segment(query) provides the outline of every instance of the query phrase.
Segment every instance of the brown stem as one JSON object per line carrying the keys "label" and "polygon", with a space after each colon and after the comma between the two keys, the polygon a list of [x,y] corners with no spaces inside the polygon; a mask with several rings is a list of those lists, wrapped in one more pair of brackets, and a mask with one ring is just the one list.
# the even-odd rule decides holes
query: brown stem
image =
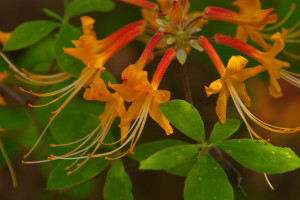
{"label": "brown stem", "polygon": [[183,84],[185,97],[186,101],[193,105],[193,101],[192,98],[190,85],[189,78],[186,68],[185,64],[181,64],[183,65],[180,65],[180,70],[182,82]]}

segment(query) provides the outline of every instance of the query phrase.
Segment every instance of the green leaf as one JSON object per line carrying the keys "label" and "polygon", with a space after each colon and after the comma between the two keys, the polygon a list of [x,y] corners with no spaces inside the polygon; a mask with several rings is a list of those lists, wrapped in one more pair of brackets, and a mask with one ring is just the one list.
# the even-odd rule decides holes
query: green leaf
{"label": "green leaf", "polygon": [[213,143],[225,140],[226,139],[236,132],[239,129],[240,125],[240,121],[235,119],[227,119],[225,125],[223,125],[219,122],[216,123],[210,137],[209,142],[209,143]]}
{"label": "green leaf", "polygon": [[191,159],[182,164],[172,168],[164,170],[167,172],[174,175],[181,176],[187,176],[189,172],[195,163],[196,163],[197,159],[197,155],[194,155]]}
{"label": "green leaf", "polygon": [[114,161],[107,174],[106,181],[104,186],[103,197],[104,195],[104,200],[133,200],[132,190],[132,186],[130,178],[127,174],[125,170],[122,162],[121,159],[118,159]]}
{"label": "green leaf", "polygon": [[94,177],[104,170],[105,168],[109,163],[110,162],[104,159],[106,158],[92,158],[85,164],[79,169],[72,174],[68,176],[65,167],[69,166],[75,160],[71,161],[63,161],[56,166],[50,175],[48,179],[47,185],[47,189],[50,190],[64,189],[81,184]]}
{"label": "green leaf", "polygon": [[89,134],[99,125],[100,121],[99,121],[97,116],[89,113],[83,112],[74,112],[70,111],[68,112],[64,112],[57,116],[57,117],[50,127],[50,130],[53,137],[57,142],[62,143],[67,143],[78,140],[88,135]]}
{"label": "green leaf", "polygon": [[66,13],[66,17],[68,18],[79,15],[85,14],[85,13],[97,11],[102,12],[106,12],[111,11],[114,7],[114,3],[110,0],[73,0],[68,6]]}
{"label": "green leaf", "polygon": [[108,82],[109,82],[113,84],[116,84],[117,82],[116,78],[109,72],[107,71],[102,71],[101,73],[101,77],[104,81],[106,84],[107,86]]}
{"label": "green leaf", "polygon": [[199,159],[193,167],[189,173],[186,179],[184,189],[184,200],[194,200],[198,199],[209,200],[234,200],[233,190],[227,177],[223,169],[217,164],[213,158],[206,154],[203,154]]}
{"label": "green leaf", "polygon": [[219,147],[231,156],[241,164],[248,168],[258,172],[265,173],[269,174],[282,173],[289,171],[294,170],[300,167],[300,159],[291,149],[273,146],[272,144],[262,141],[246,139],[241,139],[237,140],[229,140],[218,144]]}
{"label": "green leaf", "polygon": [[60,16],[56,13],[55,12],[48,9],[47,8],[43,8],[44,13],[50,17],[51,17],[58,20],[58,21],[62,21],[63,20],[61,16]]}
{"label": "green leaf", "polygon": [[162,112],[167,119],[178,129],[186,135],[191,138],[195,140],[199,141],[203,143],[205,142],[205,138],[204,125],[200,115],[199,114],[196,108],[195,108],[190,104],[185,101],[181,100],[173,100],[159,105],[159,107]]}
{"label": "green leaf", "polygon": [[84,65],[81,61],[70,56],[64,53],[63,48],[74,47],[71,41],[74,40],[78,40],[82,33],[79,29],[67,23],[64,23],[61,27],[60,31],[59,32],[58,39],[55,48],[56,58],[59,65],[63,70],[76,77],[79,77]]}
{"label": "green leaf", "polygon": [[196,155],[198,150],[201,146],[202,145],[196,144],[198,145],[193,145],[187,144],[189,145],[184,145],[171,147],[164,149],[152,155],[140,163],[140,169],[145,169],[160,170],[169,169],[177,166],[183,164],[188,161],[195,155]]}
{"label": "green leaf", "polygon": [[4,51],[11,51],[21,49],[29,46],[32,45],[45,37],[56,28],[58,27],[59,23],[51,21],[45,20],[38,20],[34,21],[26,22],[14,29],[10,38],[7,42],[3,48]]}
{"label": "green leaf", "polygon": [[169,147],[182,145],[187,144],[187,143],[180,140],[161,140],[159,141],[151,142],[144,144],[138,146],[134,148],[134,154],[132,155],[128,154],[130,157],[138,161],[140,161],[144,160],[151,155],[157,152]]}

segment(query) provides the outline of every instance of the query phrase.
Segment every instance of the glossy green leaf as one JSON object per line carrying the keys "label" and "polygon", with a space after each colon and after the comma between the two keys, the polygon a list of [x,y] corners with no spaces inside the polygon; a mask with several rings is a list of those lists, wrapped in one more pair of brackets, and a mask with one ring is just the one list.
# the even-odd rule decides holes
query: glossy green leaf
{"label": "glossy green leaf", "polygon": [[64,112],[57,116],[57,117],[50,127],[50,130],[53,137],[58,143],[67,143],[78,140],[84,137],[90,133],[99,125],[100,121],[99,121],[97,116],[89,113],[83,112],[74,112],[70,111],[68,112]]}
{"label": "glossy green leaf", "polygon": [[66,12],[66,17],[69,18],[74,16],[81,15],[87,13],[96,11],[105,12],[111,11],[114,7],[114,3],[110,0],[73,0],[68,6],[68,8]]}
{"label": "glossy green leaf", "polygon": [[272,144],[262,141],[246,139],[240,139],[238,140],[229,140],[218,144],[219,147],[231,156],[240,163],[246,167],[255,171],[268,174],[283,173],[289,171],[294,170],[300,167],[300,159],[291,149],[273,146]]}
{"label": "glossy green leaf", "polygon": [[13,31],[11,36],[3,48],[4,51],[11,51],[21,49],[29,46],[32,45],[45,37],[56,28],[58,27],[59,23],[51,21],[45,20],[37,20],[35,21],[25,22],[19,26]]}
{"label": "glossy green leaf", "polygon": [[51,17],[58,20],[58,21],[62,21],[63,20],[61,16],[60,16],[56,13],[55,12],[48,9],[47,8],[43,8],[44,13],[50,17]]}
{"label": "glossy green leaf", "polygon": [[183,145],[187,144],[187,143],[180,140],[159,140],[161,141],[156,141],[147,143],[140,145],[134,148],[134,154],[132,155],[129,154],[130,157],[138,161],[140,161],[144,160],[151,155],[157,152],[169,147]]}
{"label": "glossy green leaf", "polygon": [[204,125],[200,115],[199,114],[196,108],[195,109],[192,105],[185,101],[181,100],[174,100],[164,103],[159,106],[160,109],[164,115],[170,122],[173,125],[182,132],[189,137],[195,140],[199,141],[203,143],[205,142],[205,138]]}
{"label": "glossy green leaf", "polygon": [[94,177],[106,168],[105,167],[110,163],[104,158],[92,158],[85,164],[79,169],[72,174],[68,176],[66,171],[65,168],[75,161],[61,161],[54,169],[50,175],[48,179],[47,185],[47,189],[50,190],[65,189],[83,183],[88,180]]}
{"label": "glossy green leaf", "polygon": [[160,170],[169,169],[177,166],[183,164],[188,161],[195,155],[196,155],[201,145],[193,145],[187,144],[189,145],[183,145],[171,147],[162,150],[152,155],[140,163],[140,169],[145,169]]}
{"label": "glossy green leaf", "polygon": [[121,159],[118,159],[114,161],[107,174],[106,181],[104,186],[103,197],[104,195],[104,200],[133,200],[132,190],[132,186],[130,178],[127,174],[125,170],[122,162]]}
{"label": "glossy green leaf", "polygon": [[236,132],[239,129],[240,125],[240,121],[235,119],[227,119],[225,125],[223,125],[219,122],[216,123],[209,139],[209,143],[213,143],[221,141],[226,139]]}
{"label": "glossy green leaf", "polygon": [[186,179],[184,189],[184,200],[195,200],[197,199],[202,200],[234,200],[233,190],[227,177],[223,169],[217,164],[213,158],[206,154],[203,154],[199,159],[190,171]]}
{"label": "glossy green leaf", "polygon": [[70,56],[64,53],[63,48],[74,48],[74,46],[71,41],[74,40],[78,40],[82,33],[79,29],[67,23],[63,23],[59,32],[57,43],[56,42],[55,48],[56,58],[59,65],[63,70],[76,77],[79,77],[84,65],[81,61]]}
{"label": "glossy green leaf", "polygon": [[194,155],[191,159],[182,164],[169,169],[166,169],[165,171],[171,174],[179,176],[187,176],[189,172],[193,166],[197,161],[197,155]]}

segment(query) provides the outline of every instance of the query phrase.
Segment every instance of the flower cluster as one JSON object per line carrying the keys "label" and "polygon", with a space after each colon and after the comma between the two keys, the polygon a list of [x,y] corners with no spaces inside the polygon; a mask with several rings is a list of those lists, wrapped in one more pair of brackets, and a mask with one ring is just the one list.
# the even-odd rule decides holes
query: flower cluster
{"label": "flower cluster", "polygon": [[[32,107],[39,107],[49,105],[67,96],[62,104],[53,114],[39,139],[26,156],[27,157],[37,145],[54,119],[80,90],[84,90],[83,99],[105,102],[105,110],[99,117],[99,125],[91,132],[79,140],[65,144],[51,144],[54,147],[77,144],[79,145],[64,155],[52,155],[46,160],[36,162],[46,162],[50,160],[65,159],[71,159],[75,160],[71,166],[67,167],[69,175],[78,169],[91,158],[98,157],[106,157],[106,159],[115,159],[134,152],[134,148],[141,134],[148,116],[157,122],[167,135],[172,134],[173,130],[168,120],[160,111],[159,104],[169,101],[171,93],[165,90],[157,90],[166,70],[175,57],[181,65],[185,64],[187,57],[192,48],[201,51],[205,50],[221,77],[205,88],[207,96],[220,93],[216,104],[216,112],[221,124],[226,124],[226,115],[227,99],[231,97],[250,134],[259,139],[263,139],[251,126],[247,119],[267,130],[279,133],[293,133],[299,131],[299,127],[290,128],[274,126],[257,118],[247,107],[250,107],[250,98],[246,90],[245,80],[256,76],[266,70],[269,75],[269,92],[272,97],[278,98],[284,94],[278,82],[281,78],[300,88],[300,75],[286,70],[290,66],[289,62],[279,59],[277,55],[281,53],[294,57],[298,56],[284,50],[286,42],[298,42],[300,23],[296,23],[293,27],[289,28],[283,26],[295,9],[294,3],[285,17],[279,22],[273,8],[263,9],[259,0],[238,0],[232,3],[238,7],[239,13],[219,7],[207,7],[201,12],[189,12],[190,4],[188,0],[157,0],[157,4],[146,0],[122,0],[122,1],[142,8],[142,15],[144,19],[127,25],[105,38],[99,40],[93,30],[95,20],[88,16],[81,17],[83,35],[77,40],[72,40],[74,48],[63,48],[64,53],[82,61],[85,66],[82,70],[80,76],[72,83],[60,89],[47,93],[39,93],[19,88],[23,91],[39,97],[57,96],[54,100],[42,105],[28,105]],[[106,83],[101,78],[101,72],[106,70],[105,65],[112,56],[126,45],[136,39],[145,42],[145,49],[138,60],[124,69],[121,84]],[[65,72],[49,75],[40,75],[20,70],[9,61],[11,69],[18,74],[19,79],[31,84],[44,86],[55,85],[73,77]],[[213,37],[208,39],[199,33],[207,23],[215,20],[232,23],[237,25],[235,37],[216,33]],[[226,68],[211,43],[218,45],[224,45],[236,49],[247,57],[252,58],[259,64],[254,67],[246,67],[248,60],[240,55],[232,55]],[[116,118],[119,118],[120,138],[112,144],[103,142]],[[150,82],[148,78],[148,73],[144,69],[154,57],[163,55],[154,75]],[[103,152],[100,146],[113,145],[119,145],[113,149]],[[3,44],[9,38],[9,34],[0,33],[0,40]],[[255,46],[248,44],[249,39],[253,42]],[[281,32],[275,32],[277,28],[281,28]],[[84,160],[78,163],[80,159]]]}

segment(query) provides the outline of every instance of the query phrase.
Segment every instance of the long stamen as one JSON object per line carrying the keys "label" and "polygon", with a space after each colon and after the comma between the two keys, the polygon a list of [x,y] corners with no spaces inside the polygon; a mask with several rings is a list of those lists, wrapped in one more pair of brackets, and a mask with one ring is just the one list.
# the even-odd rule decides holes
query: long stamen
{"label": "long stamen", "polygon": [[[290,128],[278,127],[267,123],[259,119],[250,112],[239,97],[236,91],[233,87],[234,86],[230,86],[232,92],[232,96],[234,96],[244,112],[250,119],[258,125],[265,129],[273,132],[282,133],[294,133],[299,131],[299,127],[295,128]],[[231,85],[233,84],[228,84]]]}
{"label": "long stamen", "polygon": [[81,89],[86,83],[90,78],[91,77],[93,76],[97,69],[91,68],[87,73],[86,79],[84,79],[80,82],[78,84],[74,91],[71,93],[69,97],[68,97],[57,111],[53,117],[52,118],[51,117],[49,122],[40,136],[37,141],[29,151],[24,157],[25,158],[26,158],[30,155],[42,138],[48,128],[55,118],[60,112],[68,103]]}

